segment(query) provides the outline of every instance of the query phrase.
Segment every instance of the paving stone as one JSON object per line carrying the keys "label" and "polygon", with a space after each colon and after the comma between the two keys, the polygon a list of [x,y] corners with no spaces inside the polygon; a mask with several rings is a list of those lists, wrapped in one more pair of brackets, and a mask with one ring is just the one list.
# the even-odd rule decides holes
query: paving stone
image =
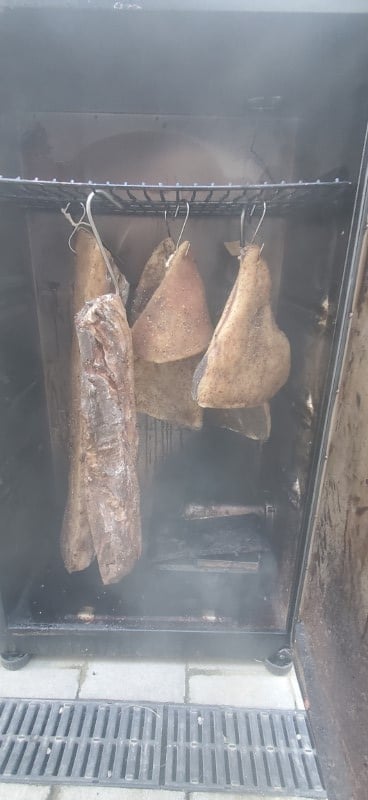
{"label": "paving stone", "polygon": [[259,708],[273,708],[286,709],[298,707],[304,708],[296,680],[291,680],[290,675],[282,676],[274,676],[267,670],[263,664],[222,664],[211,662],[200,666],[195,664],[188,665],[189,702],[195,703],[229,705]]}
{"label": "paving stone", "polygon": [[294,696],[296,709],[305,710],[304,703],[299,684],[297,676],[294,669],[289,673],[289,678]]}
{"label": "paving stone", "polygon": [[[270,697],[277,697],[278,687],[280,687],[283,696],[287,701],[285,708],[297,708],[304,711],[304,704],[297,677],[294,668],[286,676],[272,675],[261,662],[253,661],[242,662],[198,661],[191,661],[187,666],[189,675],[199,674],[228,675],[242,675],[249,678],[252,686],[256,679],[259,689],[257,696],[261,695],[261,699],[260,708],[266,708],[267,702],[263,700],[263,691]],[[226,701],[218,700],[219,705]],[[282,706],[278,705],[273,708],[279,708]],[[250,704],[255,708],[255,703]]]}
{"label": "paving stone", "polygon": [[195,660],[187,662],[187,666],[190,671],[199,671],[201,672],[208,671],[235,672],[240,670],[244,670],[251,673],[265,670],[265,666],[263,662],[258,660],[248,661],[223,661],[212,659],[207,660]]}
{"label": "paving stone", "polygon": [[47,698],[74,699],[77,695],[80,673],[80,667],[75,661],[34,658],[21,670],[13,672],[0,667],[0,696],[4,697],[37,698]]}
{"label": "paving stone", "polygon": [[78,786],[68,787],[65,786],[58,789],[55,800],[184,800],[185,796],[184,793],[159,790],[125,789],[115,788]]}
{"label": "paving stone", "polygon": [[85,699],[89,698],[162,702],[183,702],[185,695],[185,664],[177,662],[158,661],[113,661],[92,661],[88,664],[85,677],[80,690],[79,697]]}
{"label": "paving stone", "polygon": [[0,783],[0,800],[48,800],[50,793],[50,786],[16,784]]}

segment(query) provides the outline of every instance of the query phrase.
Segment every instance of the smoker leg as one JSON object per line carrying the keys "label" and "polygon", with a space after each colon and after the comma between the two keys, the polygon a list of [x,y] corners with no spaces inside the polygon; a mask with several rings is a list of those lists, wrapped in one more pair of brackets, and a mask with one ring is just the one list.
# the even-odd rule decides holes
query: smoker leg
{"label": "smoker leg", "polygon": [[31,655],[27,653],[21,653],[14,652],[10,653],[5,653],[0,655],[0,662],[2,667],[10,671],[16,671],[22,669],[30,661]]}
{"label": "smoker leg", "polygon": [[285,647],[282,648],[265,660],[265,664],[267,668],[272,674],[279,675],[285,675],[291,670],[292,666],[292,656],[290,648]]}

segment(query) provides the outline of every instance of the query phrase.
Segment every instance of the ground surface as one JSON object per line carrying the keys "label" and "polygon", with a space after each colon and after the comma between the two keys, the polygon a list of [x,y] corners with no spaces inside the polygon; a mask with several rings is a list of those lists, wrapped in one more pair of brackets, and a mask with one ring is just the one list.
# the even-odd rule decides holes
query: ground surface
{"label": "ground surface", "polygon": [[[0,697],[76,699],[107,699],[161,702],[217,704],[264,708],[304,708],[295,673],[280,677],[271,675],[261,663],[254,662],[241,664],[216,662],[188,663],[173,661],[95,660],[60,660],[35,658],[20,672],[9,672],[0,668]],[[173,792],[99,787],[30,786],[0,783],[0,800],[226,800],[239,800],[239,795]],[[251,797],[247,795],[248,800],[259,800]]]}

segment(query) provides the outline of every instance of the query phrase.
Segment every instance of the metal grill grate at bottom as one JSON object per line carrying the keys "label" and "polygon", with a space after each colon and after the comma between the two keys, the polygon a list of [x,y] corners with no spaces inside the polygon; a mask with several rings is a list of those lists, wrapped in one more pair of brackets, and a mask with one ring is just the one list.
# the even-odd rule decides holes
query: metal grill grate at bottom
{"label": "metal grill grate at bottom", "polygon": [[260,710],[224,707],[85,701],[4,700],[0,705],[0,781],[56,784],[91,784],[109,786],[232,792],[313,798],[326,798],[317,755],[305,713],[301,711]]}

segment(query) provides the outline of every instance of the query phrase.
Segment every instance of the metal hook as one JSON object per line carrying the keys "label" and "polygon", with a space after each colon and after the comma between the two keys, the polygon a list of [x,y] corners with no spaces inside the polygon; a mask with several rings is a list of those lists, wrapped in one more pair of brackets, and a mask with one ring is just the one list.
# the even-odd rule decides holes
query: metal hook
{"label": "metal hook", "polygon": [[68,221],[73,227],[73,230],[69,237],[68,242],[69,249],[76,255],[76,252],[72,246],[71,242],[73,238],[77,231],[81,228],[87,229],[91,226],[86,222],[84,220],[86,213],[86,208],[82,202],[78,203],[82,206],[82,215],[79,221],[75,222],[72,217],[69,211],[70,203],[69,201],[65,207],[61,209],[61,212]]}
{"label": "metal hook", "polygon": [[[80,228],[89,229],[91,230],[96,240],[107,269],[117,294],[119,294],[119,287],[115,276],[110,264],[107,254],[100,237],[93,219],[91,207],[92,201],[95,195],[93,190],[87,197],[86,205],[80,202],[82,209],[82,215],[79,221],[75,222],[69,212],[70,202],[60,211],[73,227],[72,233],[69,237],[68,242],[69,249],[76,255],[76,253],[71,243],[74,236]],[[120,204],[102,190],[97,190],[101,194],[120,208]],[[84,221],[87,214],[88,222]]]}
{"label": "metal hook", "polygon": [[246,207],[243,207],[241,214],[240,223],[240,246],[241,250],[243,248],[245,243],[244,236],[244,227],[246,211]]}
{"label": "metal hook", "polygon": [[[186,203],[187,210],[184,222],[178,238],[176,246],[176,250],[177,250],[179,246],[183,236],[184,231],[188,221],[190,212],[190,205],[188,201],[185,201]],[[177,216],[179,205],[178,205],[175,213],[175,217]]]}
{"label": "metal hook", "polygon": [[87,198],[86,205],[86,211],[88,220],[92,231],[94,235],[100,250],[102,256],[105,262],[106,267],[110,276],[115,289],[116,294],[119,294],[119,287],[115,276],[110,263],[105,249],[103,245],[94,221],[91,208],[92,202],[95,196],[95,192],[91,191]]}
{"label": "metal hook", "polygon": [[66,208],[61,208],[61,212],[73,227],[76,227],[83,222],[86,213],[84,204],[80,201],[79,204],[81,206],[82,210],[82,215],[81,219],[77,222],[74,221],[72,216],[69,210],[71,204],[69,201],[65,207]]}
{"label": "metal hook", "polygon": [[251,244],[253,244],[258,233],[264,220],[266,214],[267,206],[266,202],[264,200],[263,205],[263,212],[252,239]]}

